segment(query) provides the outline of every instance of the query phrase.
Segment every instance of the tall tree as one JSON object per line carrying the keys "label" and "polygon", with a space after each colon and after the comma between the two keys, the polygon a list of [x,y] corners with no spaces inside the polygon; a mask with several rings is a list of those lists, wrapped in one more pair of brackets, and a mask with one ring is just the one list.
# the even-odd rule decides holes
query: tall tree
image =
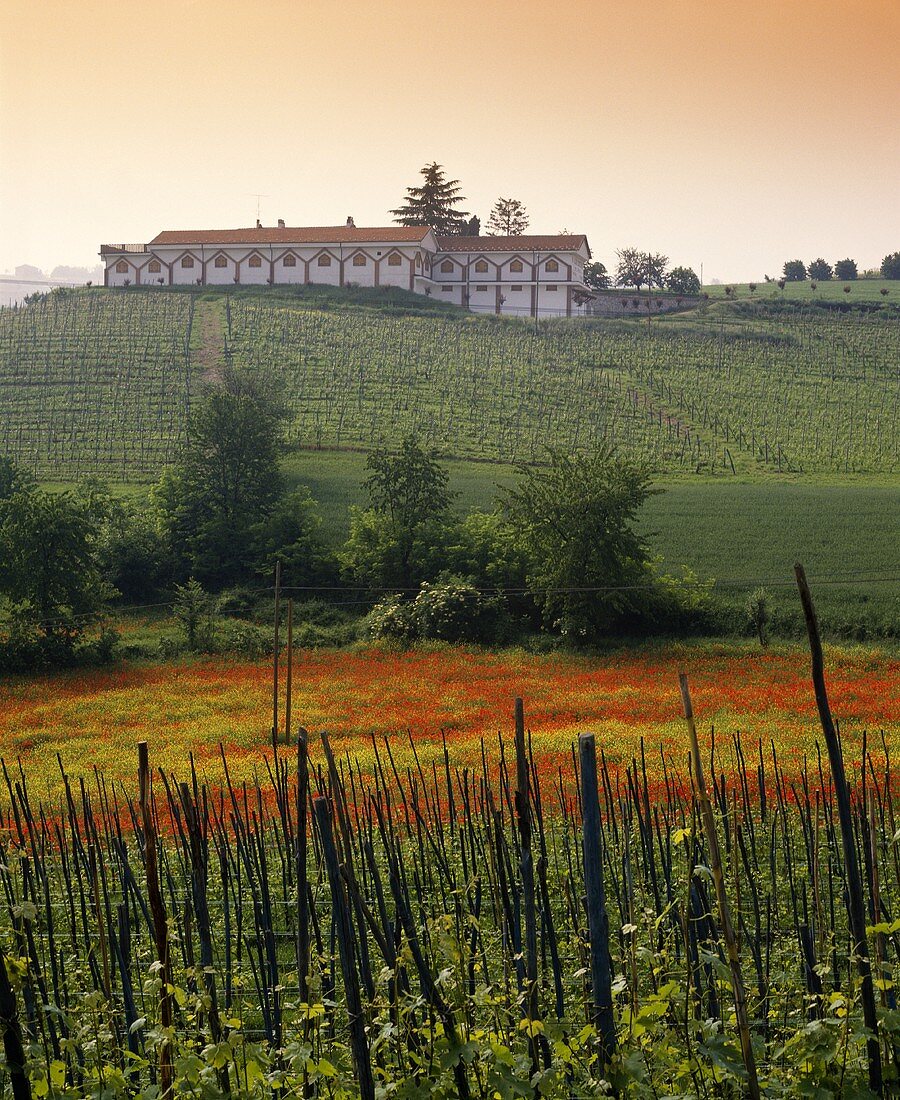
{"label": "tall tree", "polygon": [[858,270],[856,261],[849,258],[836,261],[834,270],[836,279],[843,281],[852,281],[858,279]]}
{"label": "tall tree", "polygon": [[271,513],[283,489],[277,455],[281,409],[272,396],[258,382],[231,378],[224,387],[209,390],[190,416],[187,442],[174,470],[163,476],[155,492],[173,550],[180,554],[182,576],[192,575],[209,586],[225,586],[250,573],[255,526]]}
{"label": "tall tree", "polygon": [[900,251],[895,253],[886,255],[883,260],[880,267],[880,273],[883,278],[890,279],[900,279]]}
{"label": "tall tree", "polygon": [[808,269],[809,278],[819,281],[827,281],[832,279],[833,273],[832,267],[825,259],[820,257],[810,262]]}
{"label": "tall tree", "polygon": [[790,282],[797,282],[804,281],[807,276],[807,272],[806,267],[802,260],[794,260],[790,261],[786,261],[783,267],[783,276],[785,281]]}
{"label": "tall tree", "polygon": [[617,250],[616,286],[632,286],[640,289],[643,285],[664,287],[669,260],[666,255],[659,253],[655,254],[630,247]]}
{"label": "tall tree", "polygon": [[525,233],[529,225],[529,219],[526,209],[521,201],[517,199],[500,197],[492,208],[487,225],[488,235],[515,236]]}
{"label": "tall tree", "polygon": [[465,236],[473,237],[480,236],[481,228],[481,219],[476,215],[472,215],[467,222],[465,230]]}
{"label": "tall tree", "polygon": [[610,277],[605,266],[602,262],[597,261],[586,263],[583,270],[583,280],[586,285],[593,289],[609,289],[611,281]]}
{"label": "tall tree", "polygon": [[548,626],[579,639],[597,639],[622,615],[645,606],[652,579],[646,538],[635,528],[638,510],[653,492],[647,468],[617,454],[610,448],[600,448],[593,454],[569,455],[551,448],[548,467],[521,466],[518,486],[505,492],[505,511],[526,555],[528,587]]}
{"label": "tall tree", "polygon": [[676,294],[691,296],[699,294],[701,287],[699,278],[692,268],[685,267],[675,267],[668,275],[666,281],[667,287]]}
{"label": "tall tree", "polygon": [[423,181],[422,186],[408,187],[404,205],[391,211],[394,216],[394,221],[403,226],[429,226],[439,234],[450,235],[461,235],[466,231],[468,212],[459,209],[459,204],[465,201],[458,180],[447,180],[443,166],[434,162],[423,167],[420,171]]}

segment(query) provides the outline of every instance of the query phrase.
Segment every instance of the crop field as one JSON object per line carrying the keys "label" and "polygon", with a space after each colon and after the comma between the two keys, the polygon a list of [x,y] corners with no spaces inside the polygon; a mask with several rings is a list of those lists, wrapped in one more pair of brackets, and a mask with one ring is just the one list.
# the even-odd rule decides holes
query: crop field
{"label": "crop field", "polygon": [[164,294],[122,295],[99,291],[86,293],[57,293],[25,307],[0,309],[0,451],[34,472],[45,477],[70,480],[94,473],[117,481],[149,477],[172,458],[182,435],[193,386],[189,346],[193,307],[190,297]]}
{"label": "crop field", "polygon": [[[850,801],[821,742],[805,653],[689,650],[657,658],[628,654],[602,662],[439,653],[296,655],[291,731],[275,755],[266,749],[271,723],[271,669],[210,663],[36,679],[1,689],[7,788],[1,812],[0,1010],[6,1022],[4,1084],[39,1097],[176,1095],[264,1097],[588,1097],[616,1089],[627,1097],[692,1096],[766,1096],[874,1096],[868,1085],[896,1081],[891,1051],[899,1036],[893,997],[900,870],[896,857],[896,785],[890,746],[900,715],[900,667],[878,651],[828,650],[826,657],[831,706],[840,724]],[[850,950],[850,928],[863,911],[874,982]],[[677,670],[687,668],[699,739],[680,714]],[[221,738],[228,770],[215,760]],[[510,688],[527,700],[514,710]]]}
{"label": "crop field", "polygon": [[149,477],[171,456],[200,376],[215,362],[262,372],[276,383],[290,410],[287,445],[327,449],[364,449],[412,430],[446,456],[495,462],[540,461],[547,443],[582,449],[603,441],[651,462],[659,472],[721,476],[768,474],[892,474],[898,471],[900,324],[891,314],[709,314],[653,319],[650,327],[639,321],[545,322],[536,333],[528,324],[423,310],[416,315],[364,308],[313,308],[304,298],[237,292],[227,295],[224,310],[204,292],[212,325],[192,334],[193,295],[160,291],[111,292],[96,290],[52,297],[19,310],[0,310],[0,447],[50,480],[70,480],[89,472],[124,481]]}
{"label": "crop field", "polygon": [[732,284],[732,295],[726,295],[726,284],[704,285],[703,290],[713,299],[724,299],[732,296],[736,301],[773,302],[786,301],[814,306],[820,302],[832,303],[837,301],[848,308],[860,303],[900,305],[900,280],[873,278],[844,281],[834,278],[830,280],[818,280],[814,289],[810,280],[786,283],[783,290],[774,282],[759,281],[752,292],[749,284]]}

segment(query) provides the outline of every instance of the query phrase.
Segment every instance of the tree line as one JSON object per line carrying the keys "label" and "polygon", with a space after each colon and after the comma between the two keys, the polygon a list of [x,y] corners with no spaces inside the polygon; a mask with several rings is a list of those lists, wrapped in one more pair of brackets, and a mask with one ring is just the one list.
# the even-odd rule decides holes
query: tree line
{"label": "tree line", "polygon": [[336,549],[324,543],[318,507],[307,487],[289,488],[279,468],[279,435],[284,413],[273,390],[256,378],[229,374],[223,386],[209,390],[192,411],[186,443],[178,460],[143,497],[121,498],[93,479],[63,493],[41,488],[7,459],[0,460],[0,666],[9,669],[59,665],[111,656],[116,636],[104,626],[110,609],[174,600],[192,642],[212,598],[238,614],[271,597],[272,578],[277,564],[284,589],[299,600],[324,601],[367,614],[371,637],[503,643],[539,631],[589,644],[621,631],[683,630],[708,611],[708,586],[660,575],[637,523],[640,508],[654,491],[648,468],[605,448],[577,456],[549,449],[545,466],[520,468],[518,481],[492,510],[459,514],[446,467],[413,437],[369,453],[366,466],[366,506],[351,509],[348,539]]}

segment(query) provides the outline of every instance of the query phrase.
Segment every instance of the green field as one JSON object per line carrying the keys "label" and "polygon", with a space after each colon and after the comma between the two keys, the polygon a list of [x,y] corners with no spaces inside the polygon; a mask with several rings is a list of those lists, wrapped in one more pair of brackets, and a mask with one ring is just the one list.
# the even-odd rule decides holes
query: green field
{"label": "green field", "polygon": [[[813,280],[786,283],[783,292],[777,285],[778,276],[773,276],[775,282],[758,281],[755,290],[751,292],[749,283],[735,284],[708,284],[701,289],[713,299],[726,299],[726,285],[733,287],[733,297],[738,301],[748,300],[763,303],[784,300],[797,303],[840,302],[852,307],[859,303],[885,303],[896,306],[900,303],[900,280],[880,279],[856,279],[848,282],[836,279],[818,281],[815,290],[811,285]],[[850,286],[850,291],[846,293],[844,288]]]}

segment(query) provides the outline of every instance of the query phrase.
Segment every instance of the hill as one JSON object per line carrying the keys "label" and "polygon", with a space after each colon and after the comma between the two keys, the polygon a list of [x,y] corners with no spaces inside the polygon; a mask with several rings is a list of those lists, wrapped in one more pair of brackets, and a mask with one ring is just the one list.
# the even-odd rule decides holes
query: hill
{"label": "hill", "polygon": [[149,479],[174,455],[194,393],[226,368],[264,372],[279,387],[289,410],[288,447],[355,451],[413,430],[446,456],[492,462],[539,461],[548,443],[575,448],[606,442],[650,462],[661,474],[718,476],[894,474],[898,467],[900,324],[892,307],[850,312],[785,308],[784,303],[714,303],[699,311],[664,318],[530,323],[468,314],[404,292],[312,288],[225,291],[58,291],[20,309],[0,311],[0,448],[47,478],[67,480],[92,472],[123,481]]}

